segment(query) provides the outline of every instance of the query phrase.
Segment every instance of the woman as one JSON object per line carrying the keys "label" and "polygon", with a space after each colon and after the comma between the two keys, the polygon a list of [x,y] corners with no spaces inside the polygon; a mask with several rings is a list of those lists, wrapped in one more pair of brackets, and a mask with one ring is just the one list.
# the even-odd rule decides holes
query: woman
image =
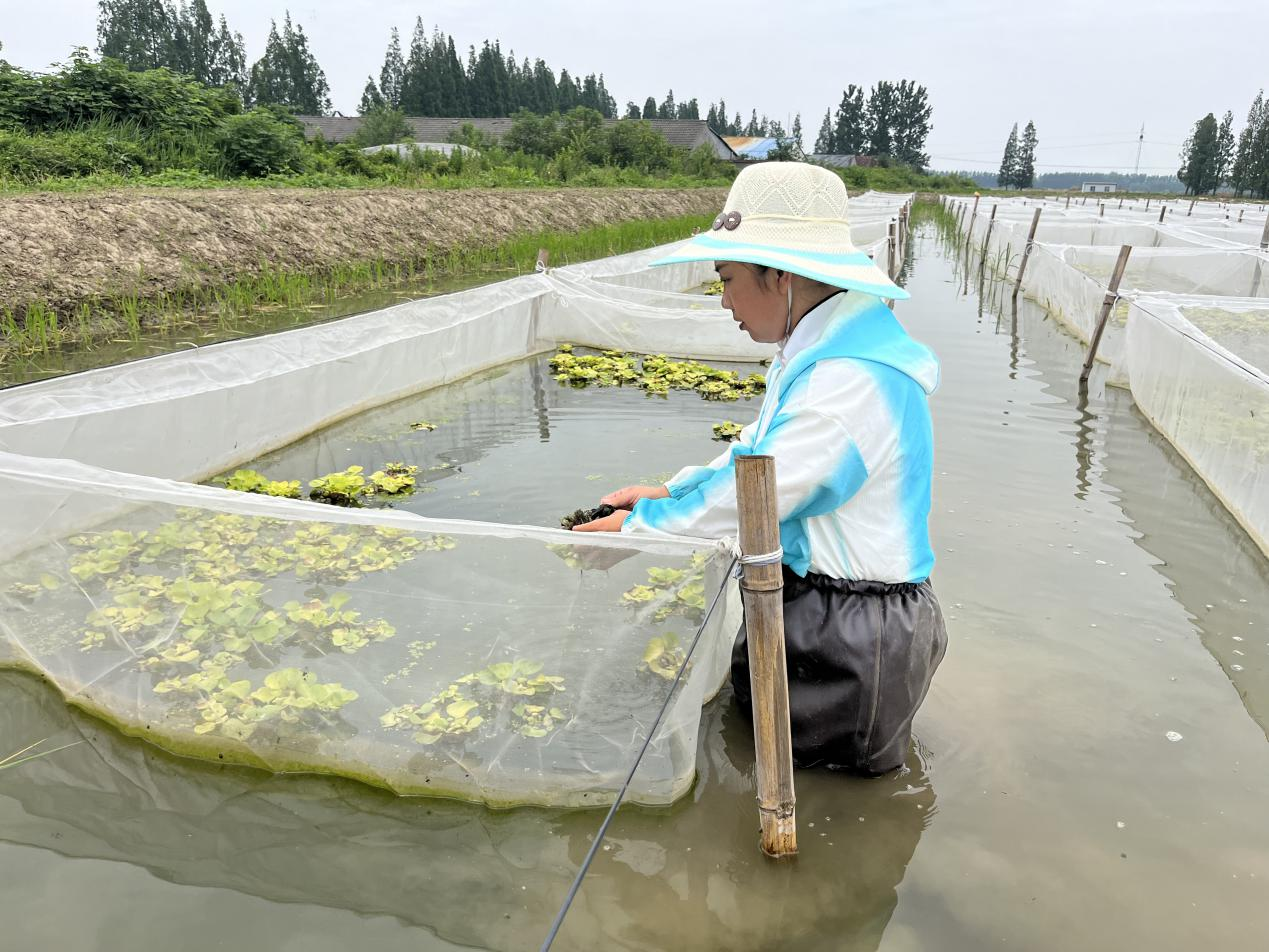
{"label": "woman", "polygon": [[[711,231],[692,238],[659,264],[713,260],[724,285],[722,305],[755,341],[779,344],[757,420],[743,429],[738,442],[707,466],[686,467],[664,486],[626,486],[601,500],[620,511],[576,529],[720,538],[737,535],[734,456],[767,453],[775,458],[784,578],[785,633],[794,760],[798,766],[825,765],[875,776],[902,765],[909,746],[911,724],[947,645],[942,615],[928,578],[934,561],[926,529],[931,497],[932,436],[927,397],[937,387],[938,363],[931,351],[908,336],[881,298],[909,297],[850,242],[845,186],[833,172],[801,163],[763,163],[741,171]],[[733,652],[732,677],[737,700],[749,709],[748,651],[743,628]]]}

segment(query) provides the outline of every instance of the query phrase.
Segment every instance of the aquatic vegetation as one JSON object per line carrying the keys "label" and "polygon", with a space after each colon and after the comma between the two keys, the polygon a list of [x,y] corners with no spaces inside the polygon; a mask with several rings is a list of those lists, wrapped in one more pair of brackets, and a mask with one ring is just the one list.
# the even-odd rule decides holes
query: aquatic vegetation
{"label": "aquatic vegetation", "polygon": [[609,350],[593,355],[576,355],[570,345],[561,345],[550,363],[557,382],[577,388],[593,385],[603,387],[636,386],[653,395],[666,395],[671,390],[694,390],[707,400],[730,401],[756,396],[765,392],[765,375],[754,373],[743,378],[736,372],[713,367],[698,361],[674,361],[663,355],[641,355]]}
{"label": "aquatic vegetation", "polygon": [[42,758],[85,742],[83,739],[54,748],[42,750],[36,750],[47,742],[48,738],[43,738],[20,749],[9,755],[0,758],[0,771],[17,767],[22,764]]}
{"label": "aquatic vegetation", "polygon": [[561,527],[570,531],[574,526],[581,525],[606,517],[617,511],[614,507],[606,504],[592,509],[579,509],[561,518],[560,523]]}
{"label": "aquatic vegetation", "polygon": [[225,480],[225,487],[231,490],[288,498],[300,498],[300,484],[298,480],[286,481],[274,481],[253,470],[239,469]]}
{"label": "aquatic vegetation", "polygon": [[309,482],[310,491],[309,496],[315,501],[350,507],[360,506],[360,497],[365,493],[367,486],[366,478],[362,475],[363,467],[354,464],[343,471],[316,478]]}
{"label": "aquatic vegetation", "polygon": [[[417,744],[431,745],[445,737],[459,737],[474,731],[505,706],[509,697],[527,697],[564,691],[563,677],[542,674],[543,664],[519,658],[511,662],[499,662],[479,671],[462,676],[422,704],[406,704],[391,709],[380,717],[380,724],[387,729],[410,729]],[[530,704],[522,701],[510,708],[514,730],[526,737],[543,737],[565,720],[565,713],[557,707]]]}
{"label": "aquatic vegetation", "polygon": [[651,639],[646,646],[642,660],[641,668],[668,680],[673,680],[686,662],[686,655],[677,635],[668,633]]}
{"label": "aquatic vegetation", "polygon": [[716,280],[707,285],[703,293],[707,295],[716,296],[721,296],[724,292],[724,286],[722,280]]}
{"label": "aquatic vegetation", "polygon": [[712,425],[713,439],[718,441],[731,442],[738,441],[743,425],[729,420]]}
{"label": "aquatic vegetation", "polygon": [[622,601],[633,607],[655,606],[652,617],[654,622],[660,623],[677,614],[699,624],[703,620],[706,606],[704,579],[705,566],[709,558],[708,553],[697,553],[692,556],[688,569],[652,567],[647,570],[647,584],[636,585],[622,594]]}
{"label": "aquatic vegetation", "polygon": [[410,430],[429,432],[433,431],[437,428],[437,424],[425,421],[420,421],[409,424]]}
{"label": "aquatic vegetation", "polygon": [[370,484],[365,490],[365,495],[394,496],[408,495],[414,491],[419,467],[399,462],[386,463],[383,469],[373,473],[370,478]]}

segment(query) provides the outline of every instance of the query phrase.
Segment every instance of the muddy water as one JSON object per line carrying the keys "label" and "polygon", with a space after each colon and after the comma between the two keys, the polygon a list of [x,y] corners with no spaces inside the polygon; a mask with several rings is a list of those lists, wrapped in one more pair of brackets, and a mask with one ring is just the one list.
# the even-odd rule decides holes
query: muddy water
{"label": "muddy water", "polygon": [[[1269,746],[1266,742],[1269,567],[1185,465],[1133,410],[1126,394],[1094,386],[1085,404],[1076,397],[1080,349],[1030,304],[999,317],[983,306],[975,273],[966,286],[932,234],[918,234],[900,318],[943,357],[943,386],[934,399],[938,445],[933,526],[939,561],[934,580],[948,616],[951,647],[920,716],[907,771],[870,782],[810,771],[797,775],[801,854],[792,864],[771,864],[757,850],[751,736],[726,694],[705,708],[696,789],[671,809],[620,811],[555,944],[556,949],[1194,949],[1259,950],[1269,932]],[[0,774],[0,906],[7,944],[23,949],[412,948],[536,949],[599,824],[597,815],[530,810],[499,814],[455,803],[404,801],[345,782],[270,776],[177,761],[66,712],[37,681],[0,676],[0,738],[13,747],[42,736],[85,744]]]}

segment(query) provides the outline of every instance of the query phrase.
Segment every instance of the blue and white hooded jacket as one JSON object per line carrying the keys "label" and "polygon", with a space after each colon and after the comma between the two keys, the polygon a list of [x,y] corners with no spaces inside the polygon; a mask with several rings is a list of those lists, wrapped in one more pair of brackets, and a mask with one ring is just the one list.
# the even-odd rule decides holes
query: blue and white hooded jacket
{"label": "blue and white hooded jacket", "polygon": [[933,352],[910,337],[880,298],[856,291],[828,298],[801,319],[769,370],[766,393],[757,420],[743,429],[738,442],[707,466],[686,467],[667,482],[670,498],[639,500],[621,531],[717,538],[737,535],[734,456],[765,453],[775,458],[781,541],[785,564],[802,577],[809,571],[836,578],[898,583],[924,581],[930,574],[934,560],[928,537],[933,445],[927,396],[937,388],[939,367]]}

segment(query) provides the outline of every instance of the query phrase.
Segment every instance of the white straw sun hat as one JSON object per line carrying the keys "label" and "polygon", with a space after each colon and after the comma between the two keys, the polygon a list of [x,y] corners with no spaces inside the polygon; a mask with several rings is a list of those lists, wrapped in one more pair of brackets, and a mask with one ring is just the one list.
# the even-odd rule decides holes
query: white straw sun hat
{"label": "white straw sun hat", "polygon": [[706,261],[734,261],[762,265],[797,274],[837,287],[856,290],[890,299],[907,299],[910,294],[892,282],[883,270],[852,244],[847,212],[847,193],[843,180],[826,168],[797,162],[766,162],[743,169],[732,185],[723,211],[715,218],[711,229],[686,241],[653,265]]}

